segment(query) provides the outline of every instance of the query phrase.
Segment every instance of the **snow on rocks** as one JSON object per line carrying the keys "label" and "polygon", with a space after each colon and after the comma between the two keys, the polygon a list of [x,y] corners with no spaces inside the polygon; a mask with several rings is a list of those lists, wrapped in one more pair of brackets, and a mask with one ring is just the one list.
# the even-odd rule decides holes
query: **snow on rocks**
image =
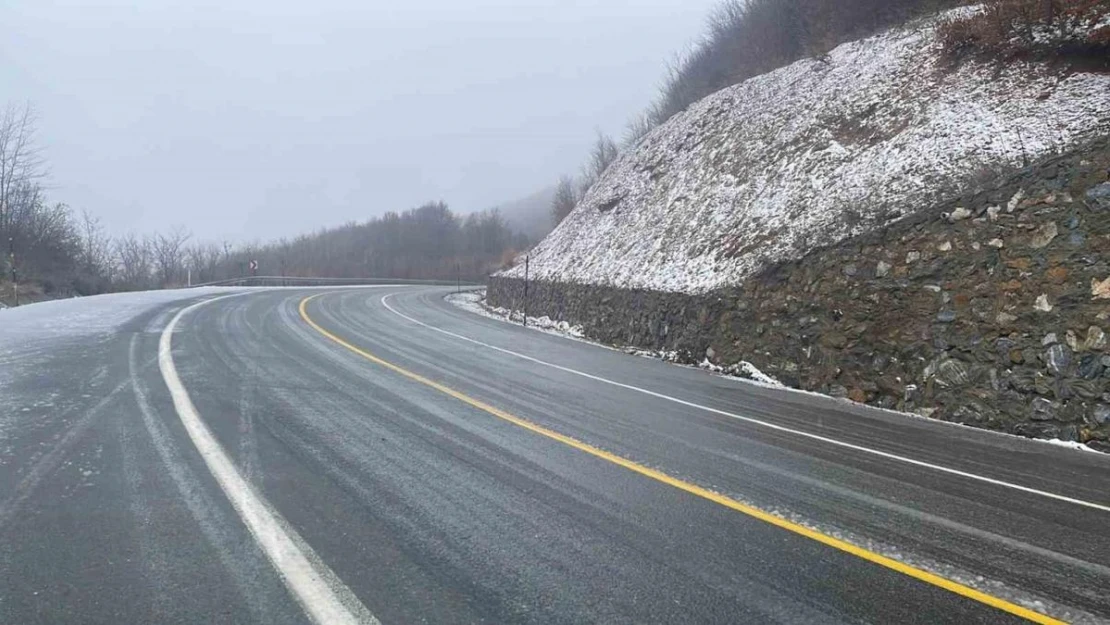
{"label": "snow on rocks", "polygon": [[[523,310],[510,310],[506,308],[489,306],[484,303],[484,296],[482,291],[465,291],[461,293],[452,293],[447,295],[447,301],[464,310],[499,320],[517,323],[522,323],[524,319]],[[528,327],[547,332],[578,339],[584,338],[584,334],[581,326],[572,325],[564,321],[553,320],[546,316],[528,316]]]}
{"label": "snow on rocks", "polygon": [[[536,317],[528,316],[528,328],[586,342],[603,347],[619,350],[631,355],[657,359],[676,364],[684,364],[681,356],[676,350],[648,350],[631,347],[616,348],[587,339],[581,326],[570,324],[564,321],[555,321],[546,316]],[[485,302],[484,291],[476,290],[448,294],[445,299],[454,305],[470,312],[498,320],[515,323],[521,323],[523,319],[522,311],[511,311],[506,308],[490,306]],[[726,366],[714,365],[707,358],[693,366],[723,375],[741,378],[773,386],[783,386],[779,381],[765,374],[749,362],[744,361]]]}
{"label": "snow on rocks", "polygon": [[[911,212],[973,188],[986,175],[999,174],[1055,152],[1083,144],[1110,129],[1110,75],[1059,71],[1030,63],[1010,62],[1002,66],[972,61],[953,68],[942,60],[935,30],[945,14],[833,49],[825,58],[803,60],[706,97],[655,130],[617,160],[562,224],[532,251],[530,267],[534,279],[696,293],[736,283],[769,264],[800,257],[808,251],[893,222]],[[524,277],[519,265],[502,275]],[[1007,202],[1008,213],[1020,198]]]}
{"label": "snow on rocks", "polygon": [[783,386],[779,381],[772,377],[765,374],[752,364],[745,361],[726,366],[722,366],[711,363],[707,358],[697,365],[700,368],[727,375],[739,377],[774,386]]}

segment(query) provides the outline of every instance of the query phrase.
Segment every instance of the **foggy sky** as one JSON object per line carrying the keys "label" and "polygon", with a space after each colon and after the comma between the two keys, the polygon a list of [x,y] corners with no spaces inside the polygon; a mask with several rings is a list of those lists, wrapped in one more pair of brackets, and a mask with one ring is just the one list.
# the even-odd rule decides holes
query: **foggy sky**
{"label": "foggy sky", "polygon": [[116,2],[8,0],[0,5],[0,102],[30,102],[40,115],[39,139],[50,167],[50,198],[96,213],[113,233],[142,232],[183,224],[200,239],[254,240],[289,235],[441,199],[460,212],[486,208],[536,191],[583,163],[596,127],[619,136],[627,120],[649,104],[669,59],[697,37],[713,0],[479,1],[238,0],[184,3],[159,0]]}

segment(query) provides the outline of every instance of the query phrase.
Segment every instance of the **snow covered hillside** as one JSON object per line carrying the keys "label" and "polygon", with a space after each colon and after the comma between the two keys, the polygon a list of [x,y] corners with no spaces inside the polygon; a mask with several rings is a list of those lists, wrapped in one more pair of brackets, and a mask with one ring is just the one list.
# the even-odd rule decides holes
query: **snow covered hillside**
{"label": "snow covered hillside", "polygon": [[[531,275],[536,279],[696,293],[738,282],[768,263],[797,258],[809,250],[895,221],[909,213],[969,190],[987,178],[1110,132],[1110,75],[1054,70],[1042,65],[1013,62],[1002,65],[968,61],[955,68],[942,59],[935,29],[943,16],[836,48],[824,58],[804,60],[707,97],[655,130],[612,165],[570,216],[532,252]],[[522,278],[522,265],[500,274]]]}

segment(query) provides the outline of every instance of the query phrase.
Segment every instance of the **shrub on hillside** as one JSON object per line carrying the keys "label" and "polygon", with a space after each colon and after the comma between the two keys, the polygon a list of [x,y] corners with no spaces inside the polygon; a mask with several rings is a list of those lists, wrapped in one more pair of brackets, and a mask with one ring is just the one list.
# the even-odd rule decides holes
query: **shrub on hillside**
{"label": "shrub on hillside", "polygon": [[950,20],[941,27],[940,34],[945,53],[955,57],[968,52],[988,53],[1005,58],[1026,55],[1058,55],[1101,60],[1105,64],[1110,52],[1110,0],[990,0],[979,9]]}

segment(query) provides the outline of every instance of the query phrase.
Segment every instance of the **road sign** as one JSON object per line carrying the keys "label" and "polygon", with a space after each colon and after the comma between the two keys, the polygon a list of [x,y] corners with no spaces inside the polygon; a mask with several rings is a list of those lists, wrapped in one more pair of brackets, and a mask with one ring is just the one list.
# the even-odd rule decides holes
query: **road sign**
{"label": "road sign", "polygon": [[249,268],[252,273],[256,272],[258,269],[258,261],[253,259],[249,261]]}

